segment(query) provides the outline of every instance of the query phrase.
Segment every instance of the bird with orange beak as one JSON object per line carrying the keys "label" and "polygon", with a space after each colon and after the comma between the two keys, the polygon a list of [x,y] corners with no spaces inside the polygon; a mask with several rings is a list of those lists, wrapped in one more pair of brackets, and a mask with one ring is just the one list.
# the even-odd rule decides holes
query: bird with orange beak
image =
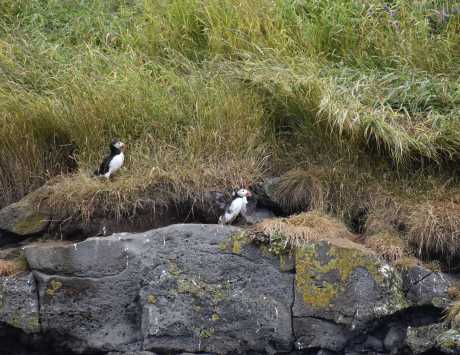
{"label": "bird with orange beak", "polygon": [[238,190],[237,192],[233,194],[234,198],[231,203],[226,209],[224,214],[219,219],[219,224],[231,224],[240,214],[244,216],[246,215],[247,206],[248,202],[247,198],[252,196],[252,193],[248,190],[243,188]]}
{"label": "bird with orange beak", "polygon": [[123,166],[124,160],[124,150],[126,145],[117,138],[114,138],[110,145],[110,154],[104,158],[99,168],[95,172],[95,176],[102,176],[108,179],[117,171]]}

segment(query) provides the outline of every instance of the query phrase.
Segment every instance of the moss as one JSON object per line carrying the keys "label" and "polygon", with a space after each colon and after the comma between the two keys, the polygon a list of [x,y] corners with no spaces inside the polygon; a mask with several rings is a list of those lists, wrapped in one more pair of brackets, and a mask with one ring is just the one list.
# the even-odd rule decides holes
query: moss
{"label": "moss", "polygon": [[199,332],[199,337],[202,338],[210,338],[213,334],[214,336],[214,328],[210,328],[208,329],[201,329]]}
{"label": "moss", "polygon": [[441,349],[450,350],[460,349],[460,332],[455,329],[451,329],[439,335],[436,339],[436,341],[438,345]]}
{"label": "moss", "polygon": [[22,328],[21,325],[21,318],[18,312],[16,311],[11,317],[9,321],[7,322],[11,325],[16,328]]}
{"label": "moss", "polygon": [[28,320],[27,325],[27,329],[32,332],[36,332],[40,331],[40,326],[39,319],[38,315],[34,316],[33,316]]}
{"label": "moss", "polygon": [[19,255],[15,260],[16,263],[19,271],[25,271],[29,270],[29,266],[26,257],[23,255]]}
{"label": "moss", "polygon": [[271,254],[277,255],[286,254],[287,250],[286,251],[287,245],[287,237],[278,232],[273,232],[270,238],[269,250]]}
{"label": "moss", "polygon": [[47,217],[39,213],[35,213],[28,216],[20,220],[15,224],[13,228],[13,232],[20,235],[24,235],[36,233],[42,231],[46,226],[48,224]]}
{"label": "moss", "polygon": [[185,278],[181,278],[177,280],[178,287],[176,292],[184,294],[186,293],[194,295],[198,297],[202,297],[204,294],[204,287],[197,282],[193,280],[183,279]]}
{"label": "moss", "polygon": [[282,254],[280,255],[279,256],[280,265],[280,269],[282,272],[286,272],[293,271],[295,268],[295,261],[293,256],[288,254]]}
{"label": "moss", "polygon": [[361,266],[370,272],[376,282],[383,283],[384,277],[380,271],[378,262],[371,257],[359,250],[335,247],[325,242],[321,242],[305,246],[296,250],[296,285],[299,290],[303,294],[304,302],[316,308],[322,308],[329,307],[338,294],[344,290],[347,282],[353,270]]}
{"label": "moss", "polygon": [[250,240],[246,233],[245,232],[241,232],[236,234],[235,234],[224,240],[219,244],[219,250],[223,252],[230,252],[234,254],[241,254],[242,249],[247,245],[250,244]]}
{"label": "moss", "polygon": [[214,286],[211,291],[211,295],[213,303],[216,304],[224,300],[225,299],[225,295],[222,289],[219,287]]}
{"label": "moss", "polygon": [[62,284],[62,283],[56,280],[51,280],[50,285],[47,290],[47,294],[51,297],[55,295],[60,288],[61,290]]}
{"label": "moss", "polygon": [[214,321],[218,321],[220,318],[219,314],[215,313],[213,313],[211,318],[213,322]]}
{"label": "moss", "polygon": [[150,304],[155,304],[157,301],[156,297],[154,296],[156,295],[151,294],[149,295],[148,295],[147,299],[147,303]]}
{"label": "moss", "polygon": [[173,276],[178,277],[181,273],[180,269],[179,268],[176,263],[172,262],[169,262],[168,269],[169,269],[169,273]]}

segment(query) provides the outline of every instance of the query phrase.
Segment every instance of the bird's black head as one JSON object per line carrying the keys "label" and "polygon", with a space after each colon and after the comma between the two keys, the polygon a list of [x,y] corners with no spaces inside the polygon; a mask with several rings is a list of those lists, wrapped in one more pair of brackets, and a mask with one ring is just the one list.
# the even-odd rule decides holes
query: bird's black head
{"label": "bird's black head", "polygon": [[124,149],[125,145],[121,140],[117,138],[113,138],[111,143],[110,145],[110,149],[112,154],[118,154]]}

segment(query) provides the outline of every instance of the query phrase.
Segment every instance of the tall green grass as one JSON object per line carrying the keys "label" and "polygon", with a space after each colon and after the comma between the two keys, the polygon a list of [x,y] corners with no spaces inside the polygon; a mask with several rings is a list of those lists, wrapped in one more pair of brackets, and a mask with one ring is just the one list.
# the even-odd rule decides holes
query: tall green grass
{"label": "tall green grass", "polygon": [[[352,165],[356,155],[372,161],[375,166],[387,162],[404,170],[414,162],[458,162],[460,146],[460,16],[453,11],[460,6],[446,1],[399,1],[388,4],[382,1],[214,0],[80,0],[2,0],[0,6],[0,207],[16,200],[51,177],[72,171],[74,157],[82,174],[87,174],[96,167],[112,136],[122,137],[130,146],[125,178],[143,176],[156,166],[178,173],[185,166],[204,180],[209,189],[253,180],[267,173],[276,174],[306,162],[349,159]],[[225,166],[233,166],[230,180],[228,171]],[[441,11],[453,12],[445,19]]]}

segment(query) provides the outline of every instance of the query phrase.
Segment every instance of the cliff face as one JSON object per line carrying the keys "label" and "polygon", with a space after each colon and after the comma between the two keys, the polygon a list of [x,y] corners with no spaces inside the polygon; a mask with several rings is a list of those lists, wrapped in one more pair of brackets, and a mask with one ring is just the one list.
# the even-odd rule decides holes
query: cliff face
{"label": "cliff face", "polygon": [[154,353],[272,354],[279,353],[302,354],[383,354],[460,353],[459,341],[460,333],[441,322],[442,310],[450,301],[446,293],[451,281],[446,275],[415,266],[402,274],[369,252],[351,244],[340,245],[319,241],[298,249],[293,257],[278,257],[249,242],[239,228],[219,225],[181,224],[137,234],[123,233],[101,238],[91,238],[79,243],[60,242],[31,244],[24,249],[30,271],[15,277],[0,277],[0,323],[3,329],[2,344],[10,344],[1,352],[6,354],[55,353],[112,353],[147,354]]}

